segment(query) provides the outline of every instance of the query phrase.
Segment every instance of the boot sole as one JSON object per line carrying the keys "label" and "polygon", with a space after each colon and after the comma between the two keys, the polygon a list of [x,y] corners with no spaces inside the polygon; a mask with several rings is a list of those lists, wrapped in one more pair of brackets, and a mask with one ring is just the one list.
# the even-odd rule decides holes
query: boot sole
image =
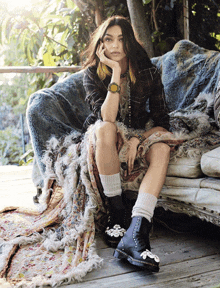
{"label": "boot sole", "polygon": [[125,259],[130,263],[133,265],[146,269],[152,272],[158,272],[159,270],[159,265],[155,264],[155,265],[151,263],[147,263],[143,261],[137,260],[132,257],[126,253],[122,251],[119,249],[115,249],[114,253],[113,254],[114,257],[121,260],[124,259]]}

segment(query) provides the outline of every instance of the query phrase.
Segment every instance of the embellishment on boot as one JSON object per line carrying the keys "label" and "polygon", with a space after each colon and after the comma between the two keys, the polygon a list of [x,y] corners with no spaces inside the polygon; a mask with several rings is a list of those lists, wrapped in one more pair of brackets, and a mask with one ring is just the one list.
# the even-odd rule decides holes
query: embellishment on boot
{"label": "embellishment on boot", "polygon": [[159,257],[158,256],[154,254],[150,251],[147,249],[145,250],[147,251],[142,252],[140,256],[141,256],[145,261],[147,257],[148,257],[155,260],[155,262],[159,263],[160,261]]}
{"label": "embellishment on boot", "polygon": [[109,236],[117,238],[118,237],[123,237],[126,231],[124,228],[120,228],[122,227],[118,224],[116,224],[112,227],[114,228],[109,229],[109,228],[108,226],[105,232],[109,235]]}

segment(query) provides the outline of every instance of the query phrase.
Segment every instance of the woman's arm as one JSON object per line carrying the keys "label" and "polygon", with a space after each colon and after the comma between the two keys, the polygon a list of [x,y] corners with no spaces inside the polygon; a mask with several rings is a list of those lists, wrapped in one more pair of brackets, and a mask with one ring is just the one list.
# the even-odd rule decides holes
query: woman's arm
{"label": "woman's arm", "polygon": [[[113,124],[116,120],[117,114],[118,114],[119,102],[120,93],[119,92],[113,93],[109,91],[108,91],[107,95],[103,104],[102,105],[101,110],[101,114],[103,121],[113,122]],[[111,83],[115,83],[120,86],[120,79],[121,69],[118,63],[118,67],[113,68],[111,80],[110,84]]]}
{"label": "woman's arm", "polygon": [[[120,93],[118,92],[115,93],[108,91],[107,95],[102,105],[101,110],[101,114],[103,121],[115,122],[118,112],[119,105]],[[110,59],[105,56],[105,51],[104,44],[100,43],[96,53],[100,60],[100,62],[106,65],[112,69],[112,75],[110,83],[115,83],[119,86],[120,86],[120,82],[121,68],[118,62],[114,61]]]}
{"label": "woman's arm", "polygon": [[[97,74],[97,67],[93,66],[86,69],[84,73],[83,84],[86,94],[86,100],[89,105],[91,110],[97,119],[101,119],[104,121],[115,122],[118,113],[119,101],[120,93],[113,93],[109,91],[108,92],[106,88],[102,87],[101,81]],[[101,48],[98,54],[100,58],[105,62],[107,66],[111,66],[112,72],[110,83],[115,82],[118,86],[120,83],[120,79],[121,69],[118,63],[109,59],[106,57],[101,57],[100,52],[101,54]],[[107,58],[104,61],[103,58]]]}

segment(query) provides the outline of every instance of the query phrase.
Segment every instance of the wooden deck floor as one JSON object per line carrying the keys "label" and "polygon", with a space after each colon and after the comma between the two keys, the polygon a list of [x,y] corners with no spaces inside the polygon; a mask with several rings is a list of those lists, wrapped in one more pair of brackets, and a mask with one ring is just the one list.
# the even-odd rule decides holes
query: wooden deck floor
{"label": "wooden deck floor", "polygon": [[[196,287],[215,288],[220,287],[220,228],[209,225],[201,221],[193,228],[186,233],[180,233],[174,232],[155,222],[151,240],[152,252],[158,255],[161,259],[160,272],[158,273],[150,274],[146,271],[141,270],[125,262],[119,261],[112,256],[113,252],[112,248],[107,247],[99,236],[97,240],[98,253],[104,260],[102,268],[91,272],[87,274],[82,283],[61,286],[67,288],[79,288],[83,287],[90,288],[104,287],[109,288],[126,288],[135,287],[166,288],[170,287],[187,288]],[[31,180],[31,167],[0,166],[0,209],[6,206],[15,206],[19,205],[33,207],[32,198],[36,192]]]}

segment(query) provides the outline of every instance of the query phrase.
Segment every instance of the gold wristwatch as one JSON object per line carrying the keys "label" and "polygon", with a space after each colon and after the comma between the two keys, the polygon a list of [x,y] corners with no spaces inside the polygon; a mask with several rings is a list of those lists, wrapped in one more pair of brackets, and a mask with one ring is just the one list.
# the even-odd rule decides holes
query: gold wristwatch
{"label": "gold wristwatch", "polygon": [[120,93],[121,88],[117,83],[113,82],[109,84],[108,87],[108,91],[112,92],[113,93]]}

